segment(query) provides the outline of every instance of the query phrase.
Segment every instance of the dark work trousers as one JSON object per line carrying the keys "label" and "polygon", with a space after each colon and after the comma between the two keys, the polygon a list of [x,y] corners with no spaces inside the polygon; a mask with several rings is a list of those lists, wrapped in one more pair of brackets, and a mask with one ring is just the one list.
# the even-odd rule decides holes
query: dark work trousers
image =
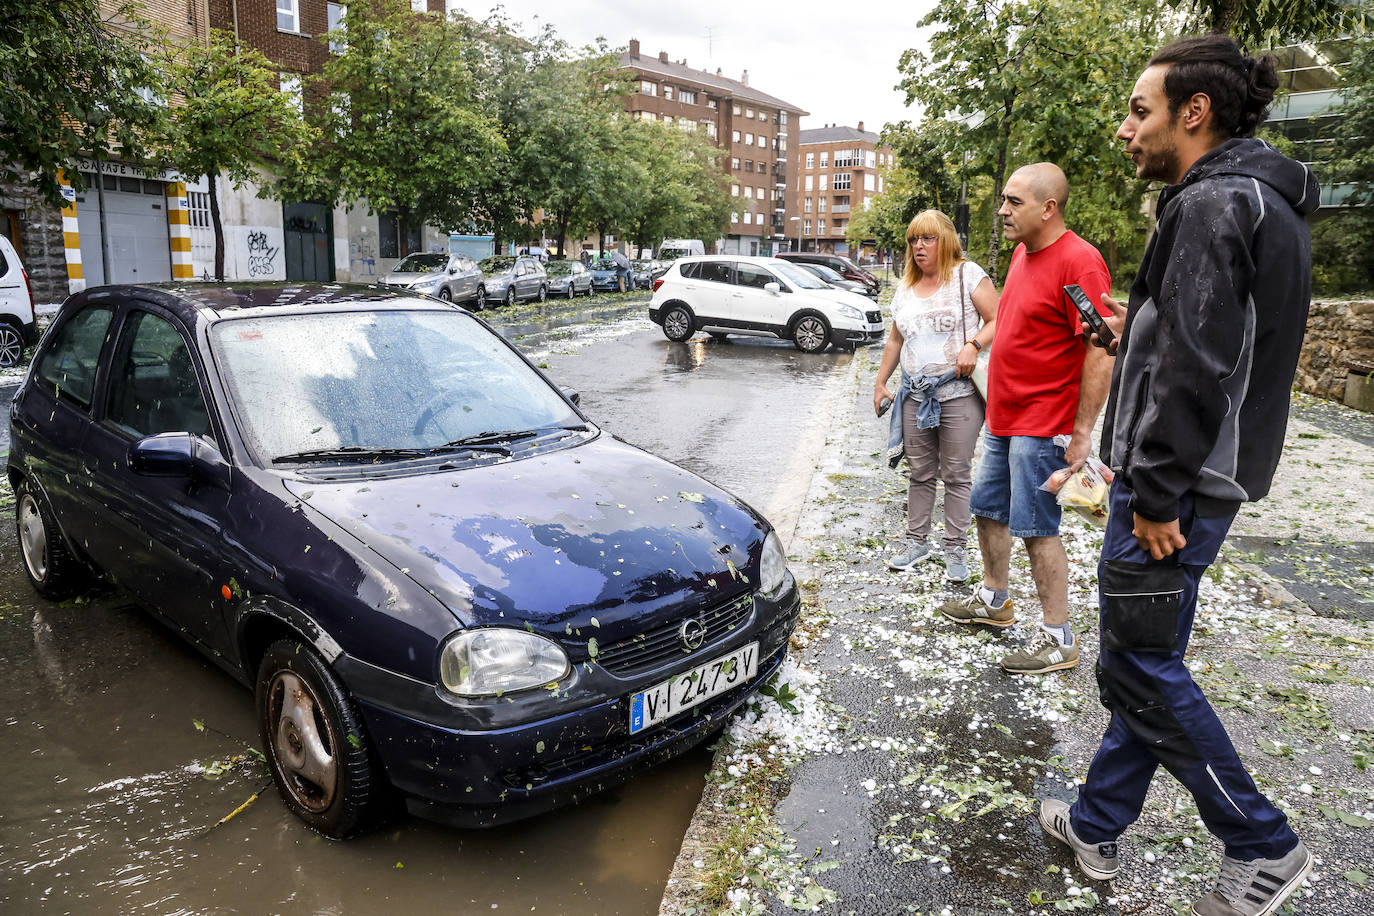
{"label": "dark work trousers", "polygon": [[[1087,843],[1113,842],[1139,817],[1156,767],[1162,764],[1193,796],[1203,822],[1225,845],[1227,855],[1244,861],[1285,856],[1298,842],[1283,813],[1259,792],[1210,704],[1193,680],[1183,661],[1195,613],[1199,580],[1217,554],[1234,517],[1195,517],[1191,493],[1181,501],[1179,523],[1188,545],[1176,556],[1155,562],[1132,535],[1131,491],[1118,479],[1110,494],[1110,514],[1099,564],[1099,605],[1102,646],[1097,665],[1099,691],[1112,717],[1071,813],[1072,829]],[[1173,634],[1157,625],[1177,608],[1176,647],[1160,648]],[[1151,650],[1131,649],[1136,645],[1155,646]]]}

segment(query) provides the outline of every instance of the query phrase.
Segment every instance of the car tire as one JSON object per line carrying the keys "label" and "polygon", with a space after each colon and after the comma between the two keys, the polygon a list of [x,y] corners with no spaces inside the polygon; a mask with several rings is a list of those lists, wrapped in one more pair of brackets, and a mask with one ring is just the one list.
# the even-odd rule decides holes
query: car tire
{"label": "car tire", "polygon": [[513,285],[508,287],[504,298],[504,305],[508,308],[513,306],[516,301],[516,294]]}
{"label": "car tire", "polygon": [[445,286],[439,291],[438,298],[446,302],[452,302],[452,294],[449,288]]}
{"label": "car tire", "polygon": [[574,282],[570,279],[568,283],[566,298],[571,301],[575,298],[576,292]]}
{"label": "car tire", "polygon": [[8,320],[0,319],[0,368],[9,368],[18,364],[22,358],[25,348],[24,340],[21,328]]}
{"label": "car tire", "polygon": [[338,679],[314,651],[292,638],[272,642],[262,657],[257,674],[255,695],[264,752],[278,790],[289,809],[315,831],[333,839],[345,839],[373,824],[386,790],[380,767],[374,757],[359,713]]}
{"label": "car tire", "polygon": [[485,310],[487,304],[486,291],[483,286],[479,286],[476,292],[474,301],[475,311],[481,311]]}
{"label": "car tire", "polygon": [[662,325],[665,336],[672,342],[681,342],[690,338],[695,332],[693,319],[689,311],[681,305],[670,306],[664,313]]}
{"label": "car tire", "polygon": [[818,353],[824,350],[830,341],[830,327],[824,317],[816,314],[805,314],[794,322],[791,336],[796,348],[806,353]]}
{"label": "car tire", "polygon": [[16,513],[16,531],[23,568],[34,589],[43,597],[53,600],[61,600],[79,593],[89,586],[91,577],[88,569],[68,549],[46,500],[39,490],[26,479],[19,483]]}
{"label": "car tire", "polygon": [[541,303],[545,302],[547,299],[547,287],[541,284],[538,289],[536,300]]}

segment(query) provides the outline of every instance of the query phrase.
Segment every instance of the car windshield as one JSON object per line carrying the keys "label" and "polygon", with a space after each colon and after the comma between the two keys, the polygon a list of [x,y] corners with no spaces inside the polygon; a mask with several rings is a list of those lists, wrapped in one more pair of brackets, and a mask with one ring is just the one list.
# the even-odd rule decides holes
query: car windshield
{"label": "car windshield", "polygon": [[442,269],[446,266],[449,256],[441,253],[426,253],[424,254],[411,254],[395,265],[392,270],[399,273],[415,273],[428,272]]}
{"label": "car windshield", "polygon": [[300,315],[273,315],[220,321],[211,330],[212,347],[232,400],[245,439],[264,466],[285,456],[375,454],[380,458],[415,457],[457,441],[486,434],[582,427],[583,422],[560,395],[495,333],[464,312],[419,310],[379,310]]}
{"label": "car windshield", "polygon": [[617,266],[614,260],[608,257],[602,257],[594,260],[591,265],[591,270],[615,270]]}
{"label": "car windshield", "polygon": [[566,261],[552,261],[545,266],[546,274],[551,277],[556,277],[568,275],[572,272],[572,262]]}
{"label": "car windshield", "polygon": [[631,267],[637,271],[649,270],[650,265],[650,261],[642,259],[636,259],[631,262]]}
{"label": "car windshield", "polygon": [[801,268],[810,272],[816,275],[826,282],[831,283],[844,282],[844,278],[838,273],[827,266],[816,264],[798,264]]}
{"label": "car windshield", "polygon": [[506,272],[511,269],[515,262],[515,258],[511,256],[492,256],[479,261],[479,265],[484,274],[494,274]]}
{"label": "car windshield", "polygon": [[809,290],[828,289],[829,285],[814,274],[795,264],[783,260],[776,263],[770,263],[770,268],[785,277],[796,287]]}

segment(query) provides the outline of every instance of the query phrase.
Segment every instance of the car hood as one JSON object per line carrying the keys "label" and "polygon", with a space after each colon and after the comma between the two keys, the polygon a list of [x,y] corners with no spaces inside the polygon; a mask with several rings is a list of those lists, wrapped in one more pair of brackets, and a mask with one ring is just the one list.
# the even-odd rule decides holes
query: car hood
{"label": "car hood", "polygon": [[291,492],[358,539],[449,608],[461,626],[501,625],[523,627],[560,639],[577,631],[603,635],[602,645],[640,633],[648,613],[709,608],[757,587],[755,568],[767,524],[742,502],[686,470],[603,434],[593,441],[524,459],[413,475],[345,481],[287,481]]}
{"label": "car hood", "polygon": [[873,308],[873,301],[862,294],[843,289],[831,287],[821,290],[806,290],[808,294],[820,297],[839,304],[850,305],[865,312]]}
{"label": "car hood", "polygon": [[381,276],[381,282],[385,285],[402,285],[407,286],[421,280],[436,278],[442,275],[442,271],[430,271],[428,272],[390,272]]}

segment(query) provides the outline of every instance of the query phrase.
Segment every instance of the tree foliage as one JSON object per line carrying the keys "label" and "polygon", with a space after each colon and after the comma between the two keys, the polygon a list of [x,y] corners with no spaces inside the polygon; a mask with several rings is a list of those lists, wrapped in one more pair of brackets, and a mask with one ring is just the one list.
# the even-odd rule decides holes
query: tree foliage
{"label": "tree foliage", "polygon": [[169,107],[162,131],[156,140],[158,159],[190,179],[207,176],[215,249],[215,278],[223,279],[224,242],[217,190],[219,178],[226,178],[236,187],[256,175],[255,168],[279,164],[297,165],[312,135],[292,100],[277,90],[277,73],[265,55],[249,46],[238,44],[231,32],[212,31],[206,44],[167,45],[160,60],[168,91],[177,102]]}
{"label": "tree foliage", "polygon": [[1244,48],[1259,49],[1310,39],[1334,36],[1356,25],[1363,13],[1348,0],[1168,0],[1173,7],[1188,11],[1189,17],[1182,29],[1187,32],[1212,31],[1231,33]]}
{"label": "tree foliage", "polygon": [[872,203],[852,216],[846,230],[847,239],[854,250],[869,240],[879,247],[900,253],[904,251],[906,227],[918,212],[928,209],[937,209],[954,217],[959,194],[958,162],[951,164],[946,151],[953,147],[942,131],[943,122],[936,122],[920,132],[904,121],[884,131],[882,144],[893,149],[896,165],[884,172],[884,192],[869,199]]}
{"label": "tree foliage", "polygon": [[134,34],[155,35],[150,24],[138,17],[132,4],[121,4],[109,18],[102,16],[99,0],[7,0],[0,22],[0,182],[25,182],[53,207],[63,203],[58,171],[64,171],[77,192],[85,189],[77,165],[82,156],[106,158],[114,154],[136,161],[146,160],[145,135],[157,126],[162,113],[158,74],[129,36]]}
{"label": "tree foliage", "polygon": [[1362,29],[1354,35],[1349,61],[1341,69],[1340,95],[1341,105],[1339,116],[1327,121],[1330,140],[1329,159],[1320,172],[1324,185],[1345,184],[1349,186],[1346,207],[1313,226],[1314,286],[1332,292],[1374,288],[1374,147],[1368,139],[1374,135],[1374,33]]}
{"label": "tree foliage", "polygon": [[480,198],[480,177],[491,160],[505,153],[502,139],[491,120],[475,104],[476,87],[465,58],[468,30],[442,16],[412,12],[407,0],[349,3],[342,29],[328,35],[335,49],[319,77],[307,84],[306,119],[320,135],[297,170],[290,171],[281,192],[299,198],[331,202],[365,199],[370,212],[396,211],[402,239],[418,221],[448,229],[466,225]]}
{"label": "tree foliage", "polygon": [[643,177],[627,190],[625,232],[638,248],[655,246],[665,238],[715,238],[729,218],[731,207],[728,178],[721,167],[722,151],[696,130],[687,131],[665,122],[646,120],[624,121],[629,147]]}

